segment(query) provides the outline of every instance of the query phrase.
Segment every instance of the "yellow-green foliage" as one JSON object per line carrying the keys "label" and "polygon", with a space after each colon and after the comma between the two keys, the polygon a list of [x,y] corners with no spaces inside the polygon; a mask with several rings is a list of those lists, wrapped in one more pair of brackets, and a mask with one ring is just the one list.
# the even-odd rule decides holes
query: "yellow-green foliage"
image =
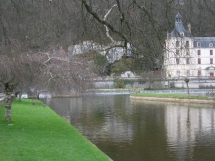
{"label": "yellow-green foliage", "polygon": [[133,58],[122,58],[122,59],[117,62],[116,62],[112,65],[111,66],[111,73],[114,73],[118,75],[122,73],[123,72],[128,71],[132,71],[133,63]]}
{"label": "yellow-green foliage", "polygon": [[115,84],[115,88],[124,88],[125,87],[125,83],[124,80],[118,79],[117,81],[116,79],[114,86]]}

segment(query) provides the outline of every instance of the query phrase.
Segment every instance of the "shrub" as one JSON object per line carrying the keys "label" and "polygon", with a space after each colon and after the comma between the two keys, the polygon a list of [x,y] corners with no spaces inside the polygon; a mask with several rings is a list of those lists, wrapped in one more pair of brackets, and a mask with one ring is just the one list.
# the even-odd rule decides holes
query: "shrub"
{"label": "shrub", "polygon": [[135,80],[125,79],[124,81],[125,85],[129,84],[133,85],[134,81]]}
{"label": "shrub", "polygon": [[138,79],[138,83],[141,84],[145,84],[146,82],[146,80],[144,79]]}
{"label": "shrub", "polygon": [[115,88],[124,88],[125,87],[125,83],[124,80],[116,80],[114,86],[115,84]]}

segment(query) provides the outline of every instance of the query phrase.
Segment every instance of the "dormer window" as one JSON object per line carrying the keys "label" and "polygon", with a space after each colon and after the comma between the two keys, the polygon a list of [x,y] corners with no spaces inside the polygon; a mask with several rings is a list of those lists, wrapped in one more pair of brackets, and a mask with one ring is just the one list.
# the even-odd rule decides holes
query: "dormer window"
{"label": "dormer window", "polygon": [[197,42],[197,47],[201,47],[201,42]]}
{"label": "dormer window", "polygon": [[181,32],[180,35],[182,37],[184,37],[184,32]]}
{"label": "dormer window", "polygon": [[209,47],[213,47],[213,43],[211,43],[210,42]]}
{"label": "dormer window", "polygon": [[179,20],[180,19],[176,18],[176,22],[179,22]]}

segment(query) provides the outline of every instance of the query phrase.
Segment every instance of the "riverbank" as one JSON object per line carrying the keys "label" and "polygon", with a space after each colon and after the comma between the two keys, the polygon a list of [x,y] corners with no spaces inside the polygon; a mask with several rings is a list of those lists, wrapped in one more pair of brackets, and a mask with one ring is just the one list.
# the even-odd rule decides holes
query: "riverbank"
{"label": "riverbank", "polygon": [[88,92],[96,92],[100,91],[104,92],[115,91],[141,91],[145,89],[143,88],[112,88],[108,89],[107,87],[107,89],[103,88],[104,89],[89,89],[85,91]]}
{"label": "riverbank", "polygon": [[207,104],[214,104],[215,102],[214,100],[209,98],[206,96],[189,96],[181,94],[163,94],[145,93],[131,93],[130,98],[133,100],[141,100],[158,101],[173,102],[190,103]]}
{"label": "riverbank", "polygon": [[43,105],[43,102],[37,101],[35,105],[32,105],[32,101],[29,99],[23,99],[22,102],[14,101],[12,107],[12,121],[9,123],[4,121],[5,113],[5,108],[0,108],[0,127],[1,131],[0,140],[0,160],[33,161],[40,160],[53,161],[57,161],[61,160],[66,161],[96,161],[109,161],[108,156],[101,151],[93,144],[84,137],[83,137],[81,133],[71,125],[68,122],[58,115],[48,107]]}
{"label": "riverbank", "polygon": [[83,94],[83,95],[92,94],[100,94],[98,95],[103,94],[123,94],[130,95],[130,93],[135,92],[142,91],[145,89],[143,88],[115,88],[111,89],[92,89],[86,90]]}

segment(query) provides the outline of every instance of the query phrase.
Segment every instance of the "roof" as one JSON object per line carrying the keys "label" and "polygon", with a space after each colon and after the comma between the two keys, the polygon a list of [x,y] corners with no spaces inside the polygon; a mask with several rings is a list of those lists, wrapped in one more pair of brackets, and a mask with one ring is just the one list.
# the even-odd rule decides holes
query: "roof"
{"label": "roof", "polygon": [[[193,41],[194,48],[215,48],[215,37],[194,37],[194,43]],[[201,43],[199,45],[201,46],[197,46],[197,42]]]}
{"label": "roof", "polygon": [[170,34],[171,37],[191,37],[191,33],[186,30],[183,25],[182,18],[181,14],[179,13],[178,13],[175,18],[175,28]]}

